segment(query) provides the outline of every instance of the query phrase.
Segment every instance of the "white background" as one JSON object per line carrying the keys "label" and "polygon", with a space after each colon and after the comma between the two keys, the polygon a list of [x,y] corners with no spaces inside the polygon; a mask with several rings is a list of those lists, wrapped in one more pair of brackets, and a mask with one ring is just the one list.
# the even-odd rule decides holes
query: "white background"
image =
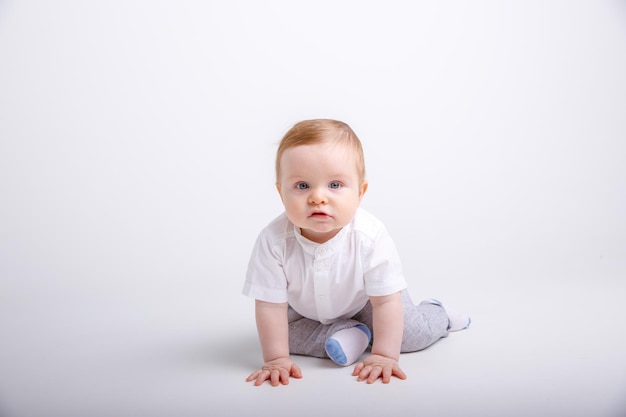
{"label": "white background", "polygon": [[[317,415],[339,409],[366,415],[463,415],[622,416],[626,409],[625,309],[626,282],[626,6],[623,1],[328,1],[0,1],[0,416],[136,416]],[[321,116],[348,121],[364,143],[370,188],[362,205],[387,223],[400,251],[414,298],[436,297],[472,315],[473,327],[401,360],[410,380],[370,386],[355,383],[347,370],[318,359],[298,358],[306,377],[283,388],[253,387],[243,379],[262,362],[253,319],[253,302],[240,294],[250,249],[259,230],[282,210],[273,182],[273,158],[277,141],[294,122]]]}

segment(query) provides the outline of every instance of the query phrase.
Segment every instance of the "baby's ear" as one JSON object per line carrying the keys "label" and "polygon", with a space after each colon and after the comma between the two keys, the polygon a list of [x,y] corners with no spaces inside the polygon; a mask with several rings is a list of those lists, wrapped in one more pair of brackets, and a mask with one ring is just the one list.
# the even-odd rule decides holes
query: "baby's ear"
{"label": "baby's ear", "polygon": [[280,183],[276,183],[275,185],[278,192],[281,198],[282,201],[282,192],[281,188]]}
{"label": "baby's ear", "polygon": [[359,192],[359,198],[362,199],[366,192],[368,188],[368,183],[367,181],[363,181],[363,182],[361,185]]}

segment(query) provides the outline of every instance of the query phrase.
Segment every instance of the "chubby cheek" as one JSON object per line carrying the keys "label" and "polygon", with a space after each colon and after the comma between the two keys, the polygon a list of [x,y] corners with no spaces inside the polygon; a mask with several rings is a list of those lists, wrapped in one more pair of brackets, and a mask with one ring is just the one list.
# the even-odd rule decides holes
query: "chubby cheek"
{"label": "chubby cheek", "polygon": [[283,199],[283,204],[285,208],[288,213],[297,214],[301,211],[303,206],[302,202],[298,199],[291,197],[287,197]]}

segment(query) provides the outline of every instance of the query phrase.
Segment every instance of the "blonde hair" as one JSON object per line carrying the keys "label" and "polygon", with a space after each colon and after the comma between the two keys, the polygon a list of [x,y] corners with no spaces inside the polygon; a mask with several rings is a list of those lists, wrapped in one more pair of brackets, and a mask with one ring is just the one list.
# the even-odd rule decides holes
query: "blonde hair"
{"label": "blonde hair", "polygon": [[365,179],[365,169],[364,154],[361,142],[350,126],[344,122],[330,119],[312,119],[298,122],[293,127],[289,129],[280,142],[277,150],[275,166],[276,172],[276,181],[278,182],[280,175],[280,161],[282,156],[286,150],[297,146],[318,144],[328,142],[347,146],[355,152],[357,159],[357,170],[362,183]]}

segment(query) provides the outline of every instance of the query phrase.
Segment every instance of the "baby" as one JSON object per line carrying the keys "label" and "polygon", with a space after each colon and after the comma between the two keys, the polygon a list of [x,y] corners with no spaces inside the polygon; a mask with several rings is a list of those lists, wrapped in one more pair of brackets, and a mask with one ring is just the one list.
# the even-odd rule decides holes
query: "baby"
{"label": "baby", "polygon": [[337,120],[318,119],[299,122],[286,133],[279,145],[276,158],[276,187],[286,210],[262,230],[256,241],[249,263],[243,293],[255,299],[256,324],[264,361],[264,366],[246,378],[259,386],[268,379],[273,386],[288,384],[290,377],[302,378],[301,369],[289,358],[292,354],[329,358],[338,365],[348,366],[358,361],[371,344],[371,354],[355,365],[352,375],[360,381],[388,383],[393,376],[404,380],[407,376],[398,364],[400,352],[413,352],[426,348],[452,331],[461,330],[469,326],[470,318],[446,307],[433,298],[416,305],[410,299],[397,250],[384,224],[359,206],[369,186],[365,176],[364,154],[360,140],[348,125]]}

